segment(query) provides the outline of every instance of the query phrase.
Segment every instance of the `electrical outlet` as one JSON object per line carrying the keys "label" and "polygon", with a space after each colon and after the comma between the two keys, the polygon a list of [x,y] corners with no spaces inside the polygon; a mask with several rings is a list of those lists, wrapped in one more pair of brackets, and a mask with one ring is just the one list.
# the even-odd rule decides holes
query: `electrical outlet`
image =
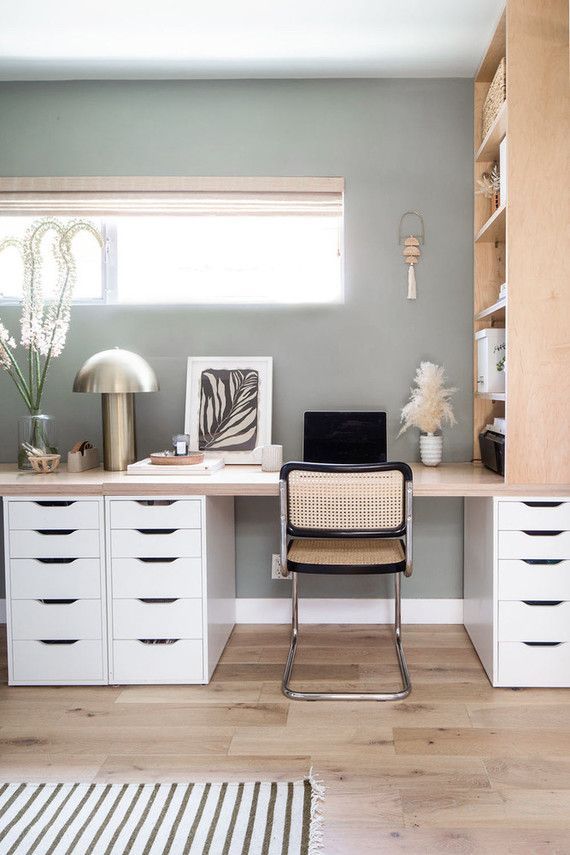
{"label": "electrical outlet", "polygon": [[271,574],[271,578],[275,580],[285,580],[289,577],[282,575],[280,554],[272,554]]}

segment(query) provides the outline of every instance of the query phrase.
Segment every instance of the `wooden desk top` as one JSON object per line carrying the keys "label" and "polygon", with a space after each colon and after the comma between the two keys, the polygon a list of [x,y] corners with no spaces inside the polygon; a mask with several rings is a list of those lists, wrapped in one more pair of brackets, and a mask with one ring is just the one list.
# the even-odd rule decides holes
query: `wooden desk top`
{"label": "wooden desk top", "polygon": [[[19,472],[15,465],[0,464],[0,496],[75,495],[187,495],[278,496],[278,473],[265,473],[257,466],[228,465],[218,472],[208,476],[134,476],[97,469],[78,474],[67,473],[65,467],[50,476]],[[432,468],[412,463],[415,496],[467,497],[472,496],[570,496],[570,485],[505,485],[502,478],[482,467],[468,463],[449,463]]]}

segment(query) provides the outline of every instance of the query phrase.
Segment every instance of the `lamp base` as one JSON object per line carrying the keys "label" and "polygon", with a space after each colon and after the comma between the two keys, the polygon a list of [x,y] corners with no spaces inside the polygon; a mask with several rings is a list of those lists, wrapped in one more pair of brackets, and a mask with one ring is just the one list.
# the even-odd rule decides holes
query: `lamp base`
{"label": "lamp base", "polygon": [[128,465],[136,461],[136,444],[134,398],[133,393],[103,393],[102,401],[104,469],[108,471],[125,471]]}

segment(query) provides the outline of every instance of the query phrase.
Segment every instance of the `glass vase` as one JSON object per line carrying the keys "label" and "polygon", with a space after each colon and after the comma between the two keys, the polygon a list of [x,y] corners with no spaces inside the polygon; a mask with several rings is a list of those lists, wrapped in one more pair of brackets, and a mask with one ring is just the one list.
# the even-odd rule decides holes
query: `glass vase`
{"label": "glass vase", "polygon": [[46,454],[52,454],[57,453],[56,440],[55,419],[51,416],[43,414],[29,414],[19,419],[18,426],[18,468],[23,471],[32,469],[28,459],[24,443],[32,446],[42,451]]}

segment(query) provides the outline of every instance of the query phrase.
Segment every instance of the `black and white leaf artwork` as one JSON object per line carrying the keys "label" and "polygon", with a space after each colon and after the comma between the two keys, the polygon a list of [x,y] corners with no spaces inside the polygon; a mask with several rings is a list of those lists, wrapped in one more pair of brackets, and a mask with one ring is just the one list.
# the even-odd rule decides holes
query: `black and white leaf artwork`
{"label": "black and white leaf artwork", "polygon": [[237,370],[210,368],[202,371],[200,379],[199,428],[199,450],[250,451],[256,447],[258,428],[259,375],[257,370],[244,368]]}

